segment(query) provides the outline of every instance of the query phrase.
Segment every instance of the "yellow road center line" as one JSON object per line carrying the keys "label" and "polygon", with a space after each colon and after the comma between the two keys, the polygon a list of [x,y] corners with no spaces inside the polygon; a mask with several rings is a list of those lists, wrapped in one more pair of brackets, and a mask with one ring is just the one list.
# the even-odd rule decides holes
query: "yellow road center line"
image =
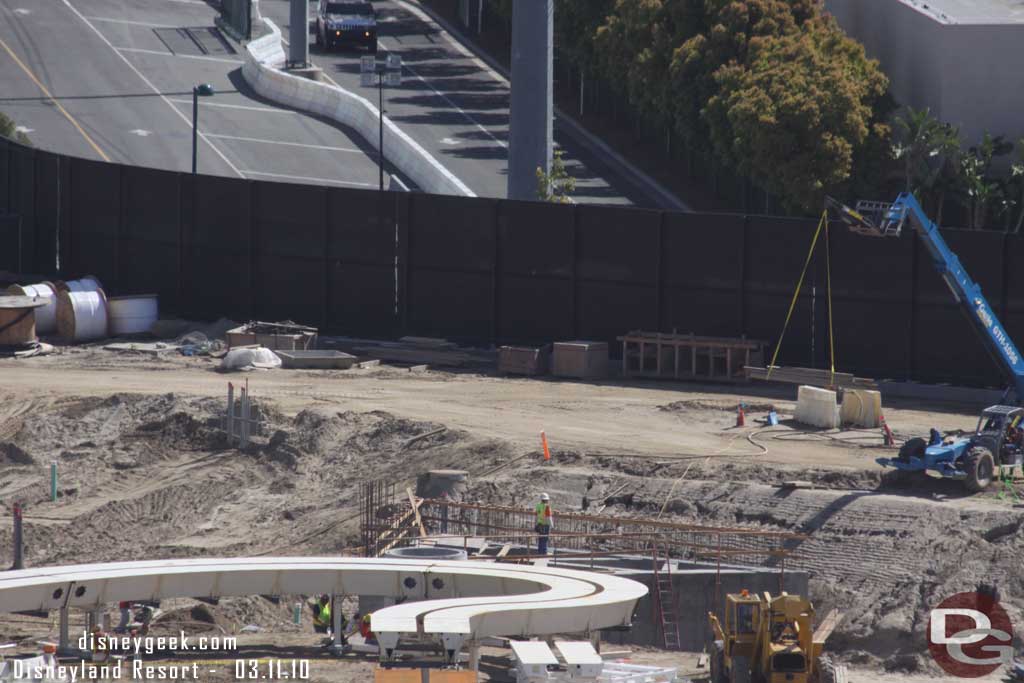
{"label": "yellow road center line", "polygon": [[49,100],[78,131],[100,157],[107,162],[112,161],[108,156],[88,134],[77,121],[61,104],[49,91],[43,84],[4,41],[0,38],[0,45],[24,72],[36,85]]}

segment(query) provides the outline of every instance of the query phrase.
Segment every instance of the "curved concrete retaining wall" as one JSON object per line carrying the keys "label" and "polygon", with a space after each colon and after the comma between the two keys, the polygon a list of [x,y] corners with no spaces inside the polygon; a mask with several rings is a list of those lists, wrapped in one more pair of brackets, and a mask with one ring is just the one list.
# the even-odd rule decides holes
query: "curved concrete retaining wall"
{"label": "curved concrete retaining wall", "polygon": [[[376,148],[378,138],[379,112],[369,101],[341,88],[287,73],[282,70],[286,60],[279,29],[270,19],[262,18],[269,33],[248,43],[246,58],[242,71],[247,82],[261,95],[273,101],[295,108],[325,116],[352,128],[370,144]],[[389,119],[384,117],[386,157],[407,175],[424,191],[437,194],[476,196],[467,186]]]}
{"label": "curved concrete retaining wall", "polygon": [[[400,634],[463,634],[476,640],[489,636],[527,636],[572,633],[629,625],[637,602],[649,592],[643,584],[621,577],[562,568],[465,561],[330,557],[260,557],[179,559],[49,567],[0,572],[0,614],[26,610],[97,607],[121,601],[159,600],[175,597],[303,594],[372,595],[408,600],[373,612],[373,627],[383,645],[392,649]],[[383,637],[390,636],[390,647]]]}

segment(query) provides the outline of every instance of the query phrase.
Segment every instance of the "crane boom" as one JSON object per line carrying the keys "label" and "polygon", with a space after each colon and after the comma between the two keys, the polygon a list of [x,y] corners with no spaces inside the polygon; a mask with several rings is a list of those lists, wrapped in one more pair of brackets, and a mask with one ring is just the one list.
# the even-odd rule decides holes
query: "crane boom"
{"label": "crane boom", "polygon": [[[1017,403],[1024,401],[1024,359],[981,291],[981,287],[970,277],[957,256],[949,247],[936,224],[930,220],[912,193],[901,193],[891,205],[861,201],[858,205],[858,210],[854,211],[834,200],[828,199],[828,205],[838,210],[842,219],[858,232],[878,236],[899,236],[902,227],[908,219],[928,251],[931,262],[950,290],[954,298],[995,360],[1009,386],[1015,392]],[[874,222],[867,216],[874,212],[878,222]]]}

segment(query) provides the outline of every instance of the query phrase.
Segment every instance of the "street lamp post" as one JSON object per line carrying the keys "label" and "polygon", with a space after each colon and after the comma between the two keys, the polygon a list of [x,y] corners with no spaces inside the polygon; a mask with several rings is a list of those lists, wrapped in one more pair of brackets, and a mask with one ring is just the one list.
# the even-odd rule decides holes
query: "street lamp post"
{"label": "street lamp post", "polygon": [[366,87],[372,87],[375,79],[378,90],[379,112],[379,137],[378,154],[379,176],[379,190],[384,191],[384,159],[383,92],[384,86],[395,87],[401,85],[401,78],[402,60],[400,55],[394,54],[388,54],[385,62],[379,63],[373,55],[364,56],[361,60],[361,86]]}
{"label": "street lamp post", "polygon": [[201,96],[206,97],[214,95],[214,89],[211,84],[205,83],[193,86],[193,114],[192,157],[192,174],[197,174],[197,153],[198,131],[198,98]]}

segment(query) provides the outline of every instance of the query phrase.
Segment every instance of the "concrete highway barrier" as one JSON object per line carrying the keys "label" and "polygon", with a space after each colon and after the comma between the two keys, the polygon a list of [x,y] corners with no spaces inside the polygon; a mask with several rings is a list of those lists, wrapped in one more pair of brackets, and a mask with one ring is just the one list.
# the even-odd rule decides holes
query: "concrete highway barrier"
{"label": "concrete highway barrier", "polygon": [[[269,32],[260,38],[249,42],[246,47],[246,58],[242,70],[244,78],[262,97],[287,106],[324,116],[352,128],[376,149],[378,144],[379,130],[379,110],[368,100],[337,86],[323,83],[289,73],[283,69],[286,59],[279,28],[267,18],[261,19]],[[422,190],[429,193],[468,196],[477,196],[461,180],[449,171],[434,157],[385,116],[385,156]]]}

